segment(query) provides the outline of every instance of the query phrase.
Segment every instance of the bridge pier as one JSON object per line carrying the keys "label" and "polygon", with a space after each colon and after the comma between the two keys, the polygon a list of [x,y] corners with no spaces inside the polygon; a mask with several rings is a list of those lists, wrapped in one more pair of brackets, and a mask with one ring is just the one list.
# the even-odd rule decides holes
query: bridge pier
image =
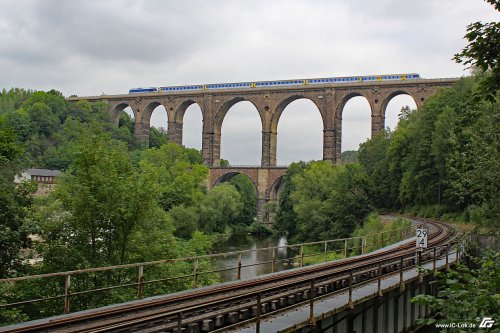
{"label": "bridge pier", "polygon": [[169,121],[168,124],[167,136],[169,144],[170,143],[174,143],[180,145],[182,145],[183,128],[183,124],[177,122]]}
{"label": "bridge pier", "polygon": [[277,137],[277,133],[272,131],[262,131],[262,145],[261,166],[263,167],[276,166],[276,153]]}

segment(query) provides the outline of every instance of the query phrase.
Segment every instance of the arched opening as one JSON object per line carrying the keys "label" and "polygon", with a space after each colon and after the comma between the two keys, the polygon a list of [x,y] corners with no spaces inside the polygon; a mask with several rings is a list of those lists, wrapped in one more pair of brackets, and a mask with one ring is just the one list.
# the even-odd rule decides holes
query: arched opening
{"label": "arched opening", "polygon": [[356,96],[351,98],[346,102],[341,111],[342,122],[341,139],[341,149],[342,155],[350,155],[352,151],[356,151],[359,149],[359,145],[371,137],[371,108],[366,98],[362,96]]}
{"label": "arched opening", "polygon": [[267,201],[264,208],[264,216],[263,220],[268,223],[272,223],[275,219],[276,214],[278,210],[279,201],[280,195],[282,188],[282,182],[283,176],[278,176],[280,177],[276,178],[267,191],[266,196]]}
{"label": "arched opening", "polygon": [[288,165],[293,162],[300,161],[321,160],[323,156],[323,121],[318,108],[315,103],[308,99],[304,98],[300,98],[291,102],[285,106],[278,120],[277,127],[277,145],[276,150],[277,164],[282,165]]}
{"label": "arched opening", "polygon": [[114,108],[113,114],[113,118],[118,127],[117,131],[112,135],[118,139],[127,142],[129,149],[134,149],[139,146],[135,134],[135,116],[134,112],[131,107],[126,104],[120,104]]}
{"label": "arched opening", "polygon": [[283,176],[280,176],[276,178],[269,188],[267,192],[266,197],[270,200],[279,200],[279,198],[282,188],[282,182]]}
{"label": "arched opening", "polygon": [[183,123],[183,132],[182,143],[185,147],[194,149],[201,150],[202,146],[203,117],[201,108],[197,103],[192,104],[185,110],[182,123]]}
{"label": "arched opening", "polygon": [[243,173],[237,172],[231,172],[221,176],[215,183],[215,187],[223,183],[228,183],[234,186],[240,195],[242,204],[242,209],[234,224],[242,224],[249,225],[255,221],[257,216],[257,186],[249,176]]}
{"label": "arched opening", "polygon": [[[385,128],[389,128],[392,131],[394,131],[399,121],[399,116],[401,113],[403,108],[409,108],[409,110],[413,110],[417,108],[414,98],[409,95],[405,93],[400,94],[395,96],[390,99],[387,104],[385,111]],[[403,112],[407,112],[406,110]]]}
{"label": "arched opening", "polygon": [[149,142],[149,146],[158,148],[162,145],[167,143],[168,139],[167,135],[168,125],[168,115],[166,110],[163,105],[157,105],[153,110],[151,114],[150,121]]}
{"label": "arched opening", "polygon": [[260,165],[261,159],[261,147],[262,125],[260,116],[256,107],[250,101],[239,101],[230,107],[225,115],[221,115],[222,119],[222,124],[220,132],[221,136],[220,141],[220,158],[228,161],[232,165]]}

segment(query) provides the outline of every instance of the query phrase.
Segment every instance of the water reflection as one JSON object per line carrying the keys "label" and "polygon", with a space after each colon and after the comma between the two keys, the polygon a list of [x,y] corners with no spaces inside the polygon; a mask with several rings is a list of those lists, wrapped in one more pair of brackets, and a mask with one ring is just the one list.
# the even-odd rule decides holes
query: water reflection
{"label": "water reflection", "polygon": [[[216,244],[214,248],[215,253],[223,253],[241,251],[241,260],[242,264],[241,275],[241,279],[247,279],[272,272],[273,248],[280,247],[275,250],[275,271],[277,271],[289,268],[288,262],[283,262],[283,259],[293,257],[293,251],[286,248],[287,243],[285,238],[267,237],[261,237],[243,234],[234,235],[227,240]],[[237,276],[238,254],[233,254],[217,260],[215,266],[219,269],[228,269],[219,273],[223,281],[230,281],[235,280]],[[258,249],[267,249],[265,250],[256,250]]]}

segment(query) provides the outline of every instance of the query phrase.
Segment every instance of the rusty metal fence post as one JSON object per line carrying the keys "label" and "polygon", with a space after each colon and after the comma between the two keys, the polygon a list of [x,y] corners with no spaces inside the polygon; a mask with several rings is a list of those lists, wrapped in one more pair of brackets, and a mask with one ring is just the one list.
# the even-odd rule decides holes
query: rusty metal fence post
{"label": "rusty metal fence post", "polygon": [[276,270],[276,266],[275,268],[276,262],[276,249],[273,249],[272,258],[272,272],[273,274]]}
{"label": "rusty metal fence post", "polygon": [[348,248],[347,239],[348,238],[344,239],[344,258],[347,258],[347,252]]}
{"label": "rusty metal fence post", "polygon": [[241,253],[242,252],[238,253],[238,258],[237,275],[237,280],[240,280],[241,278],[242,261],[241,258]]}
{"label": "rusty metal fence post", "polygon": [[182,331],[182,321],[183,317],[182,312],[179,312],[177,318],[177,333],[181,333]]}
{"label": "rusty metal fence post", "polygon": [[324,243],[324,252],[325,258],[324,260],[325,262],[328,261],[328,244],[326,240]]}
{"label": "rusty metal fence post", "polygon": [[142,299],[143,295],[144,279],[144,266],[140,265],[142,266],[139,266],[138,277],[138,292],[137,297],[138,299]]}
{"label": "rusty metal fence post", "polygon": [[400,291],[404,291],[405,289],[404,279],[403,274],[403,256],[400,256],[399,270],[400,276]]}
{"label": "rusty metal fence post", "polygon": [[436,247],[435,245],[433,248],[433,274],[436,275],[436,263],[437,257],[436,259],[437,254]]}
{"label": "rusty metal fence post", "polygon": [[256,318],[256,333],[260,333],[260,329],[261,305],[261,294],[259,291],[257,294],[257,301]]}
{"label": "rusty metal fence post", "polygon": [[198,280],[199,260],[197,257],[194,262],[193,279],[194,277],[193,288],[197,288],[198,286]]}
{"label": "rusty metal fence post", "polygon": [[353,281],[353,271],[351,268],[349,271],[349,290],[348,306],[350,309],[354,309],[354,307],[352,297],[353,289],[352,291]]}
{"label": "rusty metal fence post", "polygon": [[316,324],[314,314],[314,296],[315,298],[314,291],[314,279],[311,279],[310,284],[310,307],[308,323],[309,326],[316,326]]}
{"label": "rusty metal fence post", "polygon": [[449,270],[450,269],[449,262],[449,243],[447,243],[445,247],[446,249],[446,259],[445,266],[446,270]]}
{"label": "rusty metal fence post", "polygon": [[380,259],[378,263],[377,286],[377,295],[380,297],[384,296],[383,295],[381,287],[382,269],[382,262]]}
{"label": "rusty metal fence post", "polygon": [[304,247],[302,244],[300,247],[300,267],[303,267],[304,265]]}
{"label": "rusty metal fence post", "polygon": [[418,273],[418,279],[419,283],[421,283],[423,282],[423,278],[421,270],[422,270],[422,250],[418,251],[418,265],[417,269]]}
{"label": "rusty metal fence post", "polygon": [[67,274],[69,275],[65,275],[64,292],[65,295],[64,300],[64,313],[69,314],[70,312],[70,298],[71,290],[70,292],[71,279],[71,275]]}

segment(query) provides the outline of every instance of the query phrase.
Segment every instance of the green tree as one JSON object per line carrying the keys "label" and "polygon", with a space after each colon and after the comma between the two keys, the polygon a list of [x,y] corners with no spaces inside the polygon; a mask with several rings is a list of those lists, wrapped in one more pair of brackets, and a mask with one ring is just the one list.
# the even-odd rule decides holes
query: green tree
{"label": "green tree", "polygon": [[151,149],[144,151],[142,164],[149,166],[154,172],[151,176],[160,188],[160,196],[159,201],[161,206],[165,211],[169,211],[173,206],[184,205],[189,206],[199,202],[203,199],[205,191],[204,182],[208,174],[208,167],[191,162],[189,156],[190,156],[186,149],[175,144],[164,144],[158,149]]}
{"label": "green tree", "polygon": [[360,225],[371,209],[369,180],[362,167],[356,164],[344,166],[335,166],[327,161],[309,163],[304,172],[293,177],[292,181],[294,186],[291,196],[294,210],[297,216],[296,221],[297,235],[292,237],[292,241],[312,241],[345,237],[351,234],[356,226]]}
{"label": "green tree", "polygon": [[360,145],[358,156],[359,162],[364,168],[368,175],[373,188],[373,201],[376,206],[380,208],[388,208],[393,206],[398,194],[391,191],[391,181],[389,169],[388,151],[390,142],[390,132],[383,131]]}
{"label": "green tree", "polygon": [[306,163],[302,161],[292,163],[287,169],[282,179],[279,199],[278,210],[273,225],[273,229],[277,231],[278,234],[283,235],[287,235],[291,238],[297,235],[297,227],[296,223],[297,215],[294,210],[291,195],[295,188],[292,180],[295,175],[302,174],[306,167]]}
{"label": "green tree", "polygon": [[[147,169],[148,173],[138,173],[131,162],[123,144],[111,139],[109,134],[101,133],[98,124],[89,129],[82,126],[78,138],[74,143],[73,158],[68,172],[62,176],[54,194],[62,205],[62,211],[68,214],[67,218],[54,220],[55,225],[45,226],[45,230],[57,230],[50,238],[54,240],[46,247],[44,255],[44,264],[59,270],[63,267],[97,266],[127,262],[132,235],[148,221],[163,218],[156,210],[156,199],[159,191],[158,186],[150,175],[153,170]],[[62,258],[53,248],[54,243],[59,251],[61,247],[66,247],[68,252],[78,253],[83,260],[69,262],[68,258]]]}
{"label": "green tree", "polygon": [[181,238],[186,239],[191,239],[193,234],[199,227],[200,214],[198,207],[192,206],[188,206],[180,205],[172,208],[169,213],[173,220],[175,229],[174,235]]}
{"label": "green tree", "polygon": [[21,107],[24,102],[30,97],[33,92],[29,90],[26,90],[18,88],[13,88],[8,91],[4,88],[0,93],[0,115],[13,112]]}
{"label": "green tree", "polygon": [[20,155],[22,151],[22,147],[16,140],[16,135],[11,129],[2,127],[3,125],[0,121],[0,231],[0,242],[1,246],[0,257],[0,278],[5,278],[16,274],[20,267],[20,262],[19,253],[20,249],[27,246],[29,242],[27,237],[29,229],[25,221],[27,210],[32,203],[31,193],[34,189],[30,183],[16,185],[14,182],[14,176],[19,170],[19,163],[17,159]]}
{"label": "green tree", "polygon": [[[437,323],[442,324],[448,324],[452,322],[460,322],[477,323],[477,318],[491,317],[498,318],[500,306],[500,300],[498,296],[498,292],[500,285],[499,279],[500,273],[500,257],[498,253],[490,251],[482,258],[468,258],[478,264],[479,268],[470,268],[460,262],[448,272],[438,272],[437,279],[439,290],[437,296],[427,295],[418,295],[412,299],[412,302],[423,305],[428,305],[432,310],[433,315],[429,318],[420,319],[416,322],[420,324],[433,325]],[[441,330],[441,332],[463,332],[458,329],[451,329]],[[498,332],[498,328],[494,327],[490,332]]]}
{"label": "green tree", "polygon": [[243,205],[241,213],[237,219],[234,223],[236,224],[249,225],[253,223],[256,218],[257,200],[257,195],[255,186],[251,180],[247,176],[239,174],[230,179],[229,183],[233,185],[240,194]]}
{"label": "green tree", "polygon": [[215,232],[220,233],[224,232],[226,228],[234,225],[242,211],[243,207],[240,194],[232,184],[224,183],[215,187],[209,192],[200,208],[200,228],[207,233],[211,233]]}
{"label": "green tree", "polygon": [[26,109],[36,104],[40,103],[46,105],[59,120],[61,124],[67,116],[68,112],[68,106],[69,104],[61,93],[55,90],[51,90],[47,92],[40,91],[34,92],[30,94],[28,99],[23,103],[22,107]]}
{"label": "green tree", "polygon": [[[476,67],[483,71],[491,71],[491,75],[484,76],[479,83],[481,95],[493,102],[497,95],[500,88],[500,22],[492,22],[488,23],[476,22],[467,26],[467,32],[464,37],[469,43],[462,51],[456,54],[453,59],[458,63],[462,63]],[[500,1],[496,0],[486,0],[495,7],[496,11],[500,11]]]}
{"label": "green tree", "polygon": [[162,145],[167,143],[167,134],[166,130],[162,128],[150,127],[149,136],[149,147],[151,148],[155,147],[156,148],[160,148]]}

